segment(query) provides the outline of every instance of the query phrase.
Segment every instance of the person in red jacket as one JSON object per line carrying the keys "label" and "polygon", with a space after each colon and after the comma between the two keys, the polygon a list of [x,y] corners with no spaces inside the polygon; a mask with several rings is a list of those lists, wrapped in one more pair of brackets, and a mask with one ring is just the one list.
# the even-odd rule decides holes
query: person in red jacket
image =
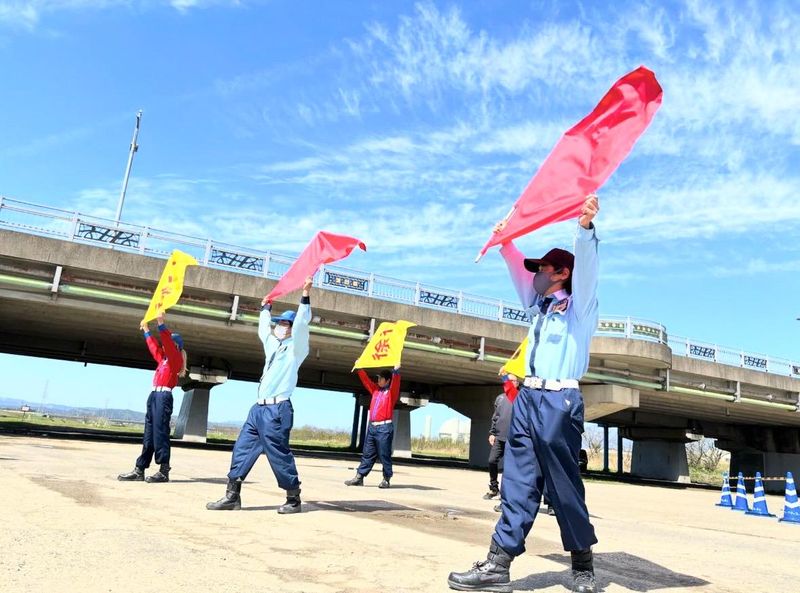
{"label": "person in red jacket", "polygon": [[393,371],[383,370],[376,376],[377,384],[372,381],[363,369],[358,370],[359,377],[364,387],[371,395],[371,400],[369,412],[369,423],[363,449],[362,460],[355,477],[345,482],[346,486],[363,486],[365,478],[373,468],[375,461],[379,457],[382,465],[383,479],[378,488],[389,488],[391,479],[393,475],[391,458],[394,430],[392,418],[395,406],[399,400],[401,379],[398,365]]}
{"label": "person in red jacket", "polygon": [[[170,462],[170,422],[173,406],[172,389],[177,385],[179,377],[185,376],[187,368],[187,357],[180,334],[170,332],[165,323],[165,316],[163,312],[158,316],[158,328],[161,344],[151,335],[148,324],[144,322],[140,323],[148,349],[158,365],[153,380],[153,388],[147,400],[142,452],[136,461],[133,471],[118,475],[119,481],[145,481],[149,483],[169,482]],[[160,466],[159,471],[145,479],[144,472],[150,465],[154,455],[156,463]]]}

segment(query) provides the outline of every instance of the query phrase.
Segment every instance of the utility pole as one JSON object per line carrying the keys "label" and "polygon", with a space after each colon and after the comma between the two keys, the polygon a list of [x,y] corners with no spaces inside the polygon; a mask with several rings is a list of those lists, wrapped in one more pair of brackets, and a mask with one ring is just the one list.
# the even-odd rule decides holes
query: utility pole
{"label": "utility pole", "polygon": [[142,110],[138,110],[136,117],[136,122],[130,147],[129,155],[120,195],[115,221],[119,222],[120,220],[128,183],[133,161],[134,155],[138,150],[138,146],[137,141],[140,128],[140,124],[142,116]]}

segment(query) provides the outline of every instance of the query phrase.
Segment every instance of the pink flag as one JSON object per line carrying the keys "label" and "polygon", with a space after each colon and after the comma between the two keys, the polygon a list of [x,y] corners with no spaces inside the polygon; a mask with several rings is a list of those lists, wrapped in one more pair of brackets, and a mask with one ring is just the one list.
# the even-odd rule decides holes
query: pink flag
{"label": "pink flag", "polygon": [[476,261],[492,246],[504,243],[551,223],[578,217],[585,197],[599,188],[627,156],[638,138],[648,126],[661,103],[662,90],[653,72],[641,66],[617,81],[590,114],[564,134],[516,202],[506,220],[507,224],[502,231],[493,234],[480,252]]}
{"label": "pink flag", "polygon": [[348,256],[356,246],[365,251],[366,247],[364,243],[358,239],[352,237],[330,233],[320,230],[267,296],[267,300],[271,301],[283,295],[298,289],[304,284],[306,278],[313,275],[319,268],[323,264],[329,263],[340,260]]}

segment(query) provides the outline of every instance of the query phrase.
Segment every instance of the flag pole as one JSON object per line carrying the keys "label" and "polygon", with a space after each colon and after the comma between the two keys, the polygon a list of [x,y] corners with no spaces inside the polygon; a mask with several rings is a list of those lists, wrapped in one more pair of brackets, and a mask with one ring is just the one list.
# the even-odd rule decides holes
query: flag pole
{"label": "flag pole", "polygon": [[141,108],[137,113],[136,118],[136,122],[130,147],[129,155],[126,168],[115,218],[115,222],[119,223],[126,193],[134,155],[138,150],[138,146],[137,142],[142,114]]}

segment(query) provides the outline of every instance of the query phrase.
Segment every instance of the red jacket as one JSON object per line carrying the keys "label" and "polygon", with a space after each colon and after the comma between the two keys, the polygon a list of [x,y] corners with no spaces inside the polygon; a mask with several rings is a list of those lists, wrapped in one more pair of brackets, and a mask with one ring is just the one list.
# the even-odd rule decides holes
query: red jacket
{"label": "red jacket", "polygon": [[508,377],[508,375],[503,375],[503,389],[509,401],[513,402],[516,397],[518,393],[518,389]]}
{"label": "red jacket", "polygon": [[161,345],[148,331],[144,334],[148,348],[153,358],[158,364],[153,381],[153,386],[174,388],[177,384],[178,380],[178,376],[183,367],[184,362],[183,357],[179,349],[172,339],[171,333],[164,324],[158,327],[161,339]]}
{"label": "red jacket", "polygon": [[369,412],[369,418],[371,422],[379,422],[388,420],[392,420],[394,407],[399,399],[401,378],[398,370],[393,370],[391,380],[388,387],[382,389],[370,379],[368,374],[363,369],[359,369],[358,374],[361,381],[366,390],[372,394]]}

